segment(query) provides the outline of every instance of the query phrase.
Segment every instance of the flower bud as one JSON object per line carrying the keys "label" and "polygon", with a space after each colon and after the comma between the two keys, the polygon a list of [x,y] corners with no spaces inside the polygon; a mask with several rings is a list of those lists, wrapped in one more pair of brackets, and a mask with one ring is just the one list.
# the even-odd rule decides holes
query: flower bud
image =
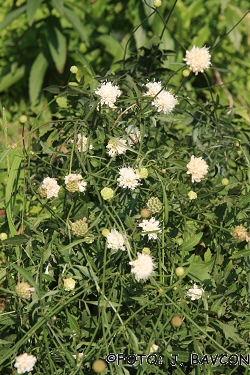
{"label": "flower bud", "polygon": [[162,5],[162,1],[160,0],[154,0],[153,4],[155,8],[156,7],[157,8],[161,6]]}
{"label": "flower bud", "polygon": [[20,123],[22,123],[23,124],[27,122],[28,120],[27,116],[23,115],[22,116],[21,115],[19,119]]}
{"label": "flower bud", "polygon": [[93,371],[97,373],[101,373],[105,370],[106,366],[106,364],[103,360],[99,359],[97,361],[96,359],[93,363],[92,367]]}
{"label": "flower bud", "polygon": [[0,234],[0,240],[3,241],[7,239],[8,237],[7,233],[3,232],[1,233]]}
{"label": "flower bud", "polygon": [[104,200],[109,200],[113,198],[114,197],[114,193],[113,189],[106,187],[101,190],[101,195]]}
{"label": "flower bud", "polygon": [[227,178],[223,178],[221,181],[221,183],[223,186],[227,186],[229,184],[229,180]]}
{"label": "flower bud", "polygon": [[142,218],[146,219],[150,217],[151,213],[151,211],[147,208],[143,208],[140,213]]}
{"label": "flower bud", "polygon": [[171,323],[173,327],[179,328],[182,324],[182,320],[179,316],[175,316],[171,319]]}
{"label": "flower bud", "polygon": [[76,74],[78,71],[78,70],[77,66],[71,66],[70,71],[72,74]]}

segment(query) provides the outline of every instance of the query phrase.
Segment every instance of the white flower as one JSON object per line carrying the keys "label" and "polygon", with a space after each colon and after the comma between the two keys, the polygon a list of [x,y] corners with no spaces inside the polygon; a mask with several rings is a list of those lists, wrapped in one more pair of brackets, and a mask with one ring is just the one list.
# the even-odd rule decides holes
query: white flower
{"label": "white flower", "polygon": [[80,134],[77,135],[78,138],[77,143],[77,147],[79,152],[86,152],[89,146],[89,149],[91,149],[94,147],[90,144],[88,147],[88,138],[84,136],[83,136]]}
{"label": "white flower", "polygon": [[[153,218],[152,216],[150,220],[144,219],[139,225],[139,227],[142,227],[143,231],[144,232],[149,232],[154,231],[154,232],[154,233],[146,233],[142,233],[143,236],[148,235],[148,239],[157,239],[157,234],[161,232],[161,230],[159,227],[159,221],[155,220],[154,216]],[[156,234],[155,232],[155,230],[156,231],[158,232]]]}
{"label": "white flower", "polygon": [[192,300],[196,300],[200,299],[204,291],[203,288],[199,288],[196,284],[195,282],[192,289],[191,287],[187,292],[187,296],[192,298],[190,299]]}
{"label": "white flower", "polygon": [[115,229],[111,229],[111,232],[106,236],[108,243],[107,247],[112,249],[113,250],[125,250],[124,241],[124,237]]}
{"label": "white flower", "polygon": [[17,373],[19,374],[23,374],[23,373],[32,371],[33,369],[33,367],[37,361],[36,357],[32,355],[27,355],[29,354],[25,353],[15,358],[16,361],[14,365],[17,369]]}
{"label": "white flower", "polygon": [[64,290],[66,291],[70,291],[74,289],[75,287],[76,281],[72,278],[67,278],[65,279],[64,280]]}
{"label": "white flower", "polygon": [[199,72],[204,72],[204,70],[209,68],[211,64],[210,60],[211,56],[209,52],[209,48],[203,47],[201,48],[193,46],[193,47],[190,51],[186,51],[186,57],[183,59],[190,68],[197,76]]}
{"label": "white flower", "polygon": [[66,189],[71,192],[75,192],[77,191],[84,192],[86,188],[87,184],[87,182],[83,181],[81,174],[70,174],[66,176],[65,175],[65,179]]}
{"label": "white flower", "polygon": [[134,261],[129,262],[129,263],[132,267],[132,268],[131,272],[135,274],[135,279],[139,282],[141,279],[144,280],[148,279],[152,274],[154,270],[155,266],[152,258],[150,255],[141,253],[137,253],[138,258]]}
{"label": "white flower", "polygon": [[188,172],[186,173],[192,175],[192,183],[196,182],[200,182],[201,180],[208,172],[209,167],[208,166],[206,162],[200,157],[196,158],[193,154],[190,161],[187,165]]}
{"label": "white flower", "polygon": [[46,197],[49,199],[53,197],[58,197],[58,193],[60,189],[60,187],[57,182],[55,178],[46,177],[43,181],[41,185],[39,190],[42,197]]}
{"label": "white flower", "polygon": [[134,169],[130,167],[127,168],[123,167],[125,168],[120,168],[119,172],[120,176],[117,180],[118,184],[118,186],[125,188],[129,188],[129,189],[133,190],[139,185],[139,181],[138,181],[140,178],[138,174],[136,173]]}
{"label": "white flower", "polygon": [[161,82],[157,82],[153,81],[155,82],[149,82],[144,86],[146,86],[148,90],[147,93],[144,94],[144,96],[147,96],[154,97],[159,93],[162,88]]}
{"label": "white flower", "polygon": [[170,92],[163,90],[163,92],[162,90],[158,96],[157,94],[157,96],[152,103],[152,105],[156,106],[158,112],[162,111],[165,113],[163,114],[168,114],[173,110],[175,106],[178,102],[174,95],[173,96]]}
{"label": "white flower", "polygon": [[196,199],[197,198],[197,194],[193,191],[190,191],[188,194],[189,199],[192,200]]}
{"label": "white flower", "polygon": [[99,95],[101,98],[101,103],[100,101],[101,106],[105,104],[112,108],[115,108],[115,105],[114,105],[118,97],[121,95],[122,91],[120,89],[119,91],[119,86],[113,86],[111,82],[105,82],[107,83],[102,83],[100,88],[97,90],[95,90],[95,94]]}
{"label": "white flower", "polygon": [[[106,147],[109,151],[108,152],[109,156],[113,157],[117,155],[117,154],[120,155],[125,153],[127,149],[120,144],[126,145],[126,140],[122,138],[117,138],[115,139],[109,140],[109,141]],[[117,143],[116,141],[117,139]]]}
{"label": "white flower", "polygon": [[[82,352],[80,353],[78,353],[78,357],[78,361],[82,360],[83,356],[84,358],[84,353]],[[77,355],[73,354],[72,355],[76,360],[77,356]]]}
{"label": "white flower", "polygon": [[149,353],[155,353],[157,350],[158,352],[159,346],[153,343],[150,348]]}
{"label": "white flower", "polygon": [[125,131],[128,135],[129,136],[127,140],[128,144],[131,145],[135,143],[133,142],[139,142],[141,141],[141,137],[140,130],[138,127],[134,127],[133,125],[129,125],[125,130]]}

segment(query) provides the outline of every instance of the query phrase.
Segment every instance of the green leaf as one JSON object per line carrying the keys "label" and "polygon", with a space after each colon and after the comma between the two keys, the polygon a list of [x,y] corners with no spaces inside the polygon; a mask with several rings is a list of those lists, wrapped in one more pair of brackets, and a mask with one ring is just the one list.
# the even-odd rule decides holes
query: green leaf
{"label": "green leaf", "polygon": [[20,151],[15,150],[16,152],[14,155],[13,161],[12,163],[6,188],[5,199],[6,213],[8,221],[8,223],[11,235],[12,236],[16,235],[17,233],[14,223],[13,216],[13,209],[14,201],[12,198],[12,194],[14,194],[17,190],[17,177],[19,173],[21,165],[22,160],[22,156],[18,152]]}
{"label": "green leaf", "polygon": [[210,249],[208,248],[206,252],[204,254],[204,259],[205,263],[209,262],[212,258],[212,254]]}
{"label": "green leaf", "polygon": [[243,250],[241,251],[240,251],[236,253],[229,257],[229,259],[236,259],[242,257],[250,256],[250,250]]}
{"label": "green leaf", "polygon": [[27,15],[29,26],[31,26],[34,20],[35,14],[36,12],[43,0],[27,0],[27,10],[26,8]]}
{"label": "green leaf", "polygon": [[222,328],[224,334],[226,339],[232,339],[237,342],[244,342],[244,340],[240,338],[239,334],[238,334],[237,330],[234,326],[227,324],[221,323],[223,322],[218,321],[219,326]]}
{"label": "green leaf", "polygon": [[129,334],[131,341],[131,346],[132,346],[134,350],[138,351],[139,350],[138,339],[134,333],[130,328],[127,328],[127,330]]}
{"label": "green leaf", "polygon": [[29,95],[31,103],[34,103],[38,98],[41,91],[45,73],[49,64],[43,52],[40,52],[32,65],[29,77]]}
{"label": "green leaf", "polygon": [[7,15],[0,25],[0,31],[1,31],[7,27],[8,25],[26,10],[26,4],[22,6],[21,6],[7,14]]}
{"label": "green leaf", "polygon": [[77,320],[74,316],[69,313],[67,309],[66,312],[70,328],[74,333],[79,333],[80,331]]}
{"label": "green leaf", "polygon": [[213,263],[210,264],[203,262],[199,256],[195,256],[194,258],[190,259],[191,264],[190,265],[187,273],[190,278],[200,282],[202,283],[208,280],[210,280],[210,275],[208,272],[213,264]]}
{"label": "green leaf", "polygon": [[49,30],[49,38],[48,43],[51,55],[54,62],[59,73],[62,73],[65,65],[67,53],[67,47],[66,38],[60,30],[55,26],[51,27],[50,25]]}
{"label": "green leaf", "polygon": [[10,238],[3,241],[4,244],[7,245],[11,245],[18,246],[25,243],[29,241],[30,237],[29,237],[25,235],[16,235],[12,237],[10,237]]}
{"label": "green leaf", "polygon": [[52,0],[52,3],[53,5],[61,15],[64,15],[64,5],[63,0]]}
{"label": "green leaf", "polygon": [[2,92],[4,91],[17,82],[25,76],[25,65],[23,65],[20,67],[14,70],[14,73],[12,70],[13,63],[11,67],[11,71],[5,75],[1,77],[0,88],[0,92]]}
{"label": "green leaf", "polygon": [[200,241],[203,235],[203,233],[201,232],[197,234],[191,238],[187,241],[183,242],[182,246],[182,250],[185,251],[189,251],[193,249]]}
{"label": "green leaf", "polygon": [[89,45],[88,37],[86,32],[82,24],[82,23],[76,14],[72,10],[65,6],[64,9],[64,15],[67,20],[71,23],[73,27],[79,34],[82,40],[88,45]]}

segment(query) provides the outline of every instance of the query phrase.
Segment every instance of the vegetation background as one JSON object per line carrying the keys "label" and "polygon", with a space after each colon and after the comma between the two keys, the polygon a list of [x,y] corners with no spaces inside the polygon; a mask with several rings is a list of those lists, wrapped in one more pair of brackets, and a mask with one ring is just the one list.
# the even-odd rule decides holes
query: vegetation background
{"label": "vegetation background", "polygon": [[[123,350],[127,352],[149,353],[154,342],[159,348],[159,353],[164,359],[164,366],[107,367],[104,373],[119,374],[239,374],[239,366],[189,365],[189,353],[249,353],[249,325],[250,253],[249,244],[235,242],[230,233],[237,224],[249,226],[250,172],[249,138],[250,134],[250,17],[248,0],[187,0],[165,1],[155,10],[153,1],[71,0],[6,0],[1,4],[0,27],[0,93],[1,97],[0,140],[0,231],[8,236],[1,238],[1,260],[0,283],[1,296],[0,335],[0,368],[3,374],[14,374],[14,357],[25,351],[36,355],[40,360],[32,374],[92,374],[92,362],[111,351]],[[47,173],[65,173],[72,167],[83,170],[79,158],[74,157],[68,141],[72,133],[76,135],[80,125],[77,119],[87,115],[78,105],[83,94],[88,104],[97,100],[86,92],[93,90],[101,80],[122,76],[122,72],[132,77],[132,81],[120,81],[124,86],[145,84],[146,80],[161,80],[192,103],[192,110],[186,112],[186,100],[180,101],[180,109],[175,118],[170,117],[170,128],[164,128],[161,117],[154,117],[163,126],[159,133],[149,130],[149,147],[160,151],[153,156],[161,171],[172,147],[177,155],[172,158],[169,180],[163,180],[173,192],[177,185],[178,201],[169,191],[170,223],[166,242],[168,249],[159,271],[160,279],[152,283],[134,285],[117,265],[121,262],[120,255],[104,269],[100,250],[90,250],[85,263],[80,254],[81,240],[72,239],[67,231],[67,217],[60,214],[70,211],[73,220],[90,212],[97,197],[87,196],[74,206],[72,197],[65,195],[51,205],[39,198],[38,187]],[[178,185],[180,173],[185,169],[186,151],[189,155],[201,151],[210,156],[214,174],[199,190],[200,198],[195,207],[186,206],[185,197],[190,187],[185,179]],[[212,67],[203,75],[191,75],[185,80],[178,74],[185,52],[194,45],[211,47]],[[192,280],[205,286],[206,293],[202,303],[185,303],[184,295]],[[31,302],[20,301],[15,292],[15,284],[23,279],[37,290]],[[105,211],[112,219],[95,221],[102,209],[95,207],[92,218],[93,234],[102,246],[101,228],[110,220],[115,222],[116,214]],[[146,186],[144,201],[153,193],[164,194],[158,184],[148,155],[146,159],[154,191]],[[63,278],[66,274],[78,280],[78,289],[70,294],[63,289]],[[129,232],[138,219],[141,203],[136,205],[137,213],[124,218]],[[172,315],[181,315],[186,324],[177,329],[170,325]],[[116,119],[111,113],[97,119],[108,128]],[[179,353],[184,366],[170,367],[172,353]],[[121,310],[113,316],[106,304],[106,297],[118,308],[124,299]],[[106,131],[100,131],[95,139],[97,148],[101,153],[101,139],[106,139]],[[174,274],[178,264],[187,269],[181,280]],[[43,268],[52,258],[53,271],[48,275]],[[74,360],[71,352],[85,354],[79,363]],[[96,176],[96,191],[102,188],[103,177]],[[69,73],[72,65],[79,67],[76,75]],[[221,186],[222,177],[229,179],[229,186]],[[249,366],[240,366],[241,373],[248,374]],[[103,293],[99,293],[97,280],[101,280]],[[81,211],[80,205],[88,205],[88,211]],[[113,208],[121,214],[117,200]],[[179,167],[178,173],[172,170],[174,165]],[[140,240],[131,234],[135,244]],[[181,219],[173,215],[181,211]],[[170,139],[165,139],[166,130]]]}

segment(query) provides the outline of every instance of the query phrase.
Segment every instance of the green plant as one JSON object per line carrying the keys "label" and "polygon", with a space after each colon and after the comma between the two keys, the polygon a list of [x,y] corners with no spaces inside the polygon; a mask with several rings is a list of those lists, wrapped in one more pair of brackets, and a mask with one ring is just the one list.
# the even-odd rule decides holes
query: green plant
{"label": "green plant", "polygon": [[[127,54],[115,69],[95,74],[93,66],[78,52],[79,62],[67,86],[49,86],[46,90],[55,96],[51,109],[54,120],[43,123],[38,116],[29,133],[22,136],[23,146],[7,147],[2,157],[7,181],[2,187],[4,202],[1,229],[9,238],[2,240],[1,287],[2,297],[0,367],[6,374],[12,373],[15,357],[27,353],[37,358],[30,358],[34,373],[63,374],[92,374],[99,371],[112,374],[138,375],[143,374],[233,374],[235,357],[230,354],[241,353],[245,361],[237,362],[237,372],[247,374],[247,357],[249,350],[249,246],[250,157],[247,145],[248,133],[238,126],[233,109],[222,103],[213,84],[213,70],[197,56],[199,75],[181,73],[189,67],[176,54],[177,67],[169,63],[175,53],[163,47],[160,36],[149,47],[141,48],[132,56]],[[164,21],[157,10],[144,3],[144,9],[154,14],[146,20]],[[204,89],[193,94],[192,90],[200,76],[207,80]],[[176,8],[174,3],[169,12],[168,23],[161,23],[161,30],[168,28]],[[144,353],[157,361],[138,360]],[[119,358],[108,353],[125,353],[117,366]],[[211,48],[212,61],[217,49]],[[181,273],[176,272],[178,265],[182,265]],[[168,8],[162,3],[161,11]],[[221,184],[226,178],[229,184]]]}

